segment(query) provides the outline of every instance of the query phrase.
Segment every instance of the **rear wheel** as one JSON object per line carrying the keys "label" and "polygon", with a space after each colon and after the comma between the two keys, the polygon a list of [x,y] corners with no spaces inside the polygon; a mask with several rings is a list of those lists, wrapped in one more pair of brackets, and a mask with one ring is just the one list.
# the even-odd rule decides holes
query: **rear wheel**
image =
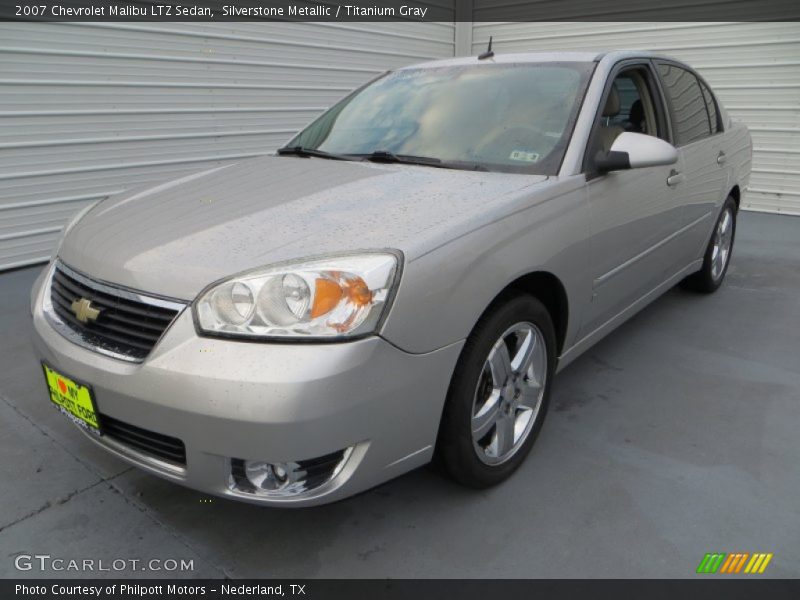
{"label": "rear wheel", "polygon": [[475,487],[486,487],[503,481],[516,470],[532,447],[542,425],[547,410],[550,388],[555,366],[555,335],[552,321],[545,307],[534,296],[522,295],[507,299],[483,317],[468,339],[454,373],[444,411],[436,452],[437,461],[451,477],[463,484]]}
{"label": "rear wheel", "polygon": [[734,199],[729,196],[724,203],[705,253],[702,267],[699,271],[686,278],[683,283],[687,288],[706,293],[714,292],[720,287],[728,268],[733,247],[736,225],[736,205]]}

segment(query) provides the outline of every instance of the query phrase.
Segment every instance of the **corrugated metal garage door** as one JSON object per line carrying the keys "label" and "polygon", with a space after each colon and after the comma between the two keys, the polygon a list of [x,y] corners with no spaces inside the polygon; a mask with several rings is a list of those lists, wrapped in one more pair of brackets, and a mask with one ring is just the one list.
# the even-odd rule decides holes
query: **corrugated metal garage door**
{"label": "corrugated metal garage door", "polygon": [[386,69],[454,54],[454,23],[274,23],[178,24],[170,23],[0,24],[0,269],[46,261],[65,219],[90,201],[138,185],[163,180],[218,163],[270,152],[327,106],[358,85]]}
{"label": "corrugated metal garage door", "polygon": [[[564,49],[581,50],[608,49],[648,49],[670,54],[689,63],[700,71],[720,97],[732,116],[747,123],[752,133],[754,148],[753,172],[744,207],[754,210],[800,214],[800,22],[775,23],[543,23],[474,23],[472,40],[473,53],[482,52],[490,35],[494,36],[494,48],[500,52]],[[476,12],[483,5],[490,6],[489,0],[476,1]]]}

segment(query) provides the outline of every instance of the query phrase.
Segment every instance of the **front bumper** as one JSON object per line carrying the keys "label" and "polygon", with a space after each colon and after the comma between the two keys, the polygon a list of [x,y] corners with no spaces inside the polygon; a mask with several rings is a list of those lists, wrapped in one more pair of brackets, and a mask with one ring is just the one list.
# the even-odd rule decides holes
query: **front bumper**
{"label": "front bumper", "polygon": [[[70,342],[53,329],[41,310],[45,278],[41,278],[34,289],[32,301],[35,347],[40,358],[68,376],[93,386],[99,412],[134,426],[182,440],[186,451],[186,466],[173,465],[136,450],[110,437],[88,436],[109,451],[142,469],[206,493],[262,504],[301,506],[331,502],[374,486],[428,462],[432,456],[444,399],[462,342],[423,355],[407,354],[378,336],[345,343],[321,344],[258,343],[199,337],[195,332],[190,308],[181,313],[145,361],[136,364],[107,357]],[[324,485],[284,497],[264,497],[241,491],[231,484],[231,459],[259,460],[272,463],[312,459],[350,448],[348,459],[336,476]]]}

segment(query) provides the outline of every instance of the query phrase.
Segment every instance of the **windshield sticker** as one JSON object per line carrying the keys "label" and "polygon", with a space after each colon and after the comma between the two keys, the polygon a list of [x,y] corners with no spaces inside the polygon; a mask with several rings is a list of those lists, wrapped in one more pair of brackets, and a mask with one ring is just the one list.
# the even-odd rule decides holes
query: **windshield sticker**
{"label": "windshield sticker", "polygon": [[524,150],[513,150],[509,157],[512,160],[534,163],[538,162],[540,155],[535,152],[531,152]]}

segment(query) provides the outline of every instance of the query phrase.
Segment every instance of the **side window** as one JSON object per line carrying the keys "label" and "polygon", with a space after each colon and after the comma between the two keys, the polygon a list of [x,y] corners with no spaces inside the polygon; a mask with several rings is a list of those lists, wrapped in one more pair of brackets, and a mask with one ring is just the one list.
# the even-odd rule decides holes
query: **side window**
{"label": "side window", "polygon": [[651,72],[648,68],[639,66],[620,71],[614,78],[607,95],[606,100],[594,130],[589,154],[591,158],[598,152],[608,152],[616,138],[623,132],[633,132],[663,138],[667,137],[660,103],[652,96],[653,82]]}
{"label": "side window", "polygon": [[712,135],[718,133],[720,129],[719,125],[720,121],[718,114],[716,102],[713,95],[706,85],[700,80],[700,84],[704,99],[706,103],[711,131]]}
{"label": "side window", "polygon": [[672,108],[673,120],[673,129],[676,145],[681,146],[700,140],[712,134],[706,102],[697,79],[693,73],[684,69],[671,64],[659,63],[658,69]]}

